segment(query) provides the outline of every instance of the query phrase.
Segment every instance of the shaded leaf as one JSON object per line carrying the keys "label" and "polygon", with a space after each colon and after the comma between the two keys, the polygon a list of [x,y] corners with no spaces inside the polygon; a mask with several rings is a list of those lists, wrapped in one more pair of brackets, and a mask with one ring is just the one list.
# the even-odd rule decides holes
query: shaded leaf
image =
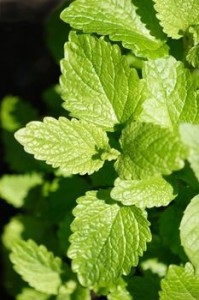
{"label": "shaded leaf", "polygon": [[146,123],[132,122],[123,130],[120,142],[122,150],[122,154],[118,158],[115,164],[116,169],[118,172],[121,179],[141,179],[162,174],[166,175],[172,173],[172,171],[180,169],[185,165],[183,160],[187,154],[186,148],[182,144],[178,136],[178,134],[167,129],[151,123]]}
{"label": "shaded leaf", "polygon": [[199,276],[199,238],[198,240],[199,234],[199,195],[196,195],[191,201],[184,212],[184,215],[181,221],[180,228],[180,236],[182,245],[187,255],[195,268],[196,274],[198,274]]}
{"label": "shaded leaf", "polygon": [[36,173],[31,173],[33,174],[15,175],[4,175],[0,180],[0,196],[4,199],[9,203],[18,208],[24,205],[26,196],[27,196],[29,191],[34,187],[42,184],[43,180],[41,175]]}
{"label": "shaded leaf", "polygon": [[199,138],[198,140],[199,134],[199,125],[185,123],[180,125],[180,132],[182,140],[187,147],[188,149],[188,158],[187,158],[190,164],[190,165],[194,172],[198,180],[199,180]]}

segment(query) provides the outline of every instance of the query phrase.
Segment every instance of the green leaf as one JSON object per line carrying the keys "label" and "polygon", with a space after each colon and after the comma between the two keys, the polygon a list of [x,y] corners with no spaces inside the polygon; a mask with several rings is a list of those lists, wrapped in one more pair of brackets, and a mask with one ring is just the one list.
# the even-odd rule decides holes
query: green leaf
{"label": "green leaf", "polygon": [[182,144],[176,132],[171,132],[170,130],[151,123],[147,123],[131,122],[123,131],[120,141],[122,152],[115,164],[116,169],[118,172],[121,179],[142,179],[161,174],[166,175],[172,173],[172,171],[180,169],[185,165],[183,160],[186,156],[187,152],[185,148]]}
{"label": "green leaf", "polygon": [[12,249],[12,254],[11,252],[10,258],[14,266],[15,271],[22,276],[23,279],[28,282],[30,286],[41,292],[49,294],[57,294],[59,288],[61,284],[61,275],[62,271],[61,266],[61,261],[59,257],[54,257],[52,253],[47,250],[43,245],[39,246],[31,240],[26,241],[20,241],[16,243]]}
{"label": "green leaf", "polygon": [[187,60],[193,67],[198,68],[199,66],[199,45],[195,45],[197,46],[192,47],[189,51],[186,57]]}
{"label": "green leaf", "polygon": [[170,266],[168,270],[168,272],[165,278],[161,282],[161,286],[162,290],[160,293],[160,300],[195,300],[199,299],[199,277],[194,275],[194,271],[192,265],[188,262],[185,267],[185,268],[179,266],[171,265]]}
{"label": "green leaf", "polygon": [[189,27],[191,25],[198,24],[199,22],[199,4],[198,0],[175,0],[175,2],[172,0],[154,0],[155,4],[155,8],[158,13],[157,16],[163,28],[163,31],[169,36],[175,39],[177,39],[181,37],[186,31]]}
{"label": "green leaf", "polygon": [[69,120],[61,116],[58,120],[50,117],[46,117],[43,122],[30,122],[26,127],[21,129],[16,132],[15,137],[24,147],[26,152],[34,154],[35,158],[41,160],[45,160],[47,164],[50,164],[54,167],[59,167],[64,171],[74,174],[78,173],[83,174],[87,173],[90,174],[100,169],[103,165],[105,160],[111,160],[116,158],[118,154],[118,151],[111,149],[108,143],[108,139],[106,133],[100,128],[88,123],[79,121],[75,119]]}
{"label": "green leaf", "polygon": [[82,30],[86,33],[97,33],[101,35],[109,35],[110,39],[114,41],[121,41],[125,48],[133,50],[136,55],[151,58],[155,58],[167,54],[167,48],[164,44],[164,41],[159,40],[154,37],[142,22],[139,15],[137,13],[137,8],[132,4],[131,0],[104,0],[100,1],[94,0],[76,0],[67,8],[62,12],[61,17],[64,21],[70,24],[73,28]]}
{"label": "green leaf", "polygon": [[64,285],[60,287],[59,292],[59,293],[56,298],[56,300],[91,300],[90,293],[90,292],[88,289],[81,286],[75,281],[73,280],[68,280]]}
{"label": "green leaf", "polygon": [[186,58],[189,63],[195,68],[199,67],[199,25],[193,25],[195,26],[190,26],[188,31],[187,38],[188,42],[187,49],[188,47],[188,52]]}
{"label": "green leaf", "polygon": [[24,288],[20,294],[18,296],[17,294],[16,300],[46,300],[50,299],[50,296],[46,294],[39,292],[34,289],[28,288]]}
{"label": "green leaf", "polygon": [[122,207],[113,202],[109,197],[109,193],[105,190],[100,193],[94,191],[85,193],[86,195],[78,199],[78,204],[74,211],[75,219],[72,224],[72,231],[74,232],[70,239],[71,245],[68,252],[68,256],[72,259],[72,267],[74,271],[78,273],[79,280],[82,285],[90,287],[106,287],[116,283],[122,274],[126,275],[130,272],[130,268],[138,264],[138,258],[146,249],[146,242],[151,241],[151,236],[149,228],[149,223],[144,212],[140,209],[134,206],[130,207]]}
{"label": "green leaf", "polygon": [[124,180],[117,178],[114,184],[115,185],[111,192],[111,196],[117,201],[121,201],[123,205],[135,205],[141,208],[150,208],[156,206],[156,207],[168,205],[176,196],[171,185],[165,180],[162,177],[158,176],[156,177],[151,177],[147,179],[137,180]]}
{"label": "green leaf", "polygon": [[172,57],[171,57],[156,59],[158,60],[148,61],[144,64],[143,73],[143,85],[142,94],[143,110],[139,119],[144,122],[149,122],[172,128],[177,126],[181,122],[199,123],[199,100],[196,93],[196,88],[189,70],[184,67],[183,63],[177,61]]}
{"label": "green leaf", "polygon": [[107,295],[107,299],[110,300],[132,300],[134,299],[132,295],[129,292],[126,287],[127,285],[127,283],[121,278],[120,280],[115,286],[110,289],[110,293]]}
{"label": "green leaf", "polygon": [[199,139],[198,141],[199,133],[199,125],[185,123],[180,125],[180,132],[182,140],[184,143],[188,148],[188,158],[187,158],[198,180],[199,180]]}
{"label": "green leaf", "polygon": [[38,185],[41,185],[43,181],[41,175],[36,173],[31,173],[33,174],[15,175],[4,175],[0,180],[0,196],[15,207],[18,208],[24,205],[27,196],[30,190],[34,187]]}
{"label": "green leaf", "polygon": [[196,274],[198,274],[199,275],[199,226],[199,195],[196,195],[191,201],[184,212],[184,215],[181,222],[180,227],[180,236],[182,245],[189,259],[195,268]]}
{"label": "green leaf", "polygon": [[46,235],[46,227],[44,223],[43,219],[38,218],[28,215],[22,214],[24,215],[18,215],[14,217],[9,221],[4,228],[4,233],[3,231],[2,239],[4,247],[8,249],[9,250],[11,250],[15,243],[23,239],[31,238],[37,241],[39,241],[43,240]]}
{"label": "green leaf", "polygon": [[2,101],[0,111],[1,127],[10,132],[12,132],[18,129],[22,126],[23,126],[28,122],[34,119],[37,119],[38,117],[36,110],[27,102],[23,101],[19,98],[14,96],[7,96],[2,99]]}
{"label": "green leaf", "polygon": [[102,38],[98,39],[89,35],[78,35],[72,31],[69,37],[69,42],[65,44],[65,59],[62,60],[61,65],[62,74],[61,79],[62,98],[64,99],[64,108],[70,111],[72,116],[88,121],[107,129],[112,130],[116,124],[125,122],[133,115],[138,114],[141,108],[139,104],[140,100],[139,93],[139,79],[136,70],[129,67],[126,57],[121,55],[120,48],[116,45],[113,46]]}

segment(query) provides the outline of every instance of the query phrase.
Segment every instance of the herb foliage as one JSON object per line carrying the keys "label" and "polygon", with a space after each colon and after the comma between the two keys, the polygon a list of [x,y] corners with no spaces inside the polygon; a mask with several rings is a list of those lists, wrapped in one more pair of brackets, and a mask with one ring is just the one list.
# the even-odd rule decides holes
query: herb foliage
{"label": "herb foliage", "polygon": [[[35,121],[23,119],[17,120],[16,105],[19,100],[12,98],[4,99],[2,107],[2,126],[5,131],[4,138],[5,146],[15,130],[15,139],[23,145],[26,152],[34,155],[36,161],[27,155],[28,169],[26,164],[19,167],[10,155],[8,160],[15,170],[26,174],[5,175],[0,180],[0,196],[17,208],[23,208],[23,212],[16,216],[6,225],[2,238],[5,249],[10,252],[10,259],[15,271],[24,279],[18,282],[17,300],[40,299],[90,300],[95,296],[105,295],[108,300],[154,300],[199,299],[199,139],[199,4],[198,0],[156,0],[152,1],[118,0],[75,0],[61,12],[61,19],[72,27],[64,49],[64,57],[60,63],[61,72],[59,89],[63,102],[65,113]],[[14,282],[19,279],[6,263],[11,275]],[[37,162],[36,160],[44,161],[53,168]],[[29,115],[34,115],[34,109],[27,108],[33,112]]]}

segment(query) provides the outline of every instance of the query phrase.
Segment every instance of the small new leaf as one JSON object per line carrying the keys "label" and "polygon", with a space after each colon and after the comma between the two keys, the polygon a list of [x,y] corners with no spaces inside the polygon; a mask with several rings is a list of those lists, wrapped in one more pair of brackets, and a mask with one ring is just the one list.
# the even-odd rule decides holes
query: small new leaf
{"label": "small new leaf", "polygon": [[160,293],[160,300],[195,300],[199,299],[199,277],[194,275],[194,271],[192,265],[188,262],[185,267],[185,268],[178,266],[174,265],[170,265],[168,272],[166,276],[161,282],[161,287],[162,289]]}
{"label": "small new leaf", "polygon": [[60,258],[54,257],[52,253],[47,250],[43,245],[39,246],[31,240],[27,241],[19,241],[13,246],[12,251],[10,258],[14,266],[15,271],[22,276],[25,281],[29,283],[29,285],[37,290],[37,291],[49,294],[57,294],[60,286],[62,282],[60,276],[62,272],[61,265],[62,263]]}
{"label": "small new leaf", "polygon": [[115,185],[111,192],[111,196],[116,200],[120,201],[124,205],[135,205],[141,208],[149,208],[154,207],[165,206],[169,204],[176,196],[171,185],[165,180],[162,177],[159,176],[155,177],[151,177],[147,179],[137,180],[122,180],[119,178],[117,178],[114,184]]}
{"label": "small new leaf", "polygon": [[110,39],[114,41],[121,41],[125,48],[133,50],[135,54],[142,57],[155,58],[167,54],[167,48],[164,44],[164,41],[159,40],[154,37],[142,22],[139,15],[138,16],[136,6],[129,0],[100,0],[102,1],[94,0],[76,0],[67,8],[62,12],[61,17],[64,21],[70,24],[73,28],[82,30],[86,33],[97,33],[101,35],[109,35]]}
{"label": "small new leaf", "polygon": [[162,58],[155,60],[148,61],[144,64],[143,73],[143,85],[142,94],[143,110],[139,119],[144,122],[149,122],[172,128],[177,126],[181,122],[199,123],[199,100],[196,93],[196,88],[189,70],[184,68],[183,63],[176,61],[172,56],[166,58]]}
{"label": "small new leaf", "polygon": [[90,174],[100,169],[104,163],[104,155],[108,161],[117,158],[118,153],[115,149],[111,149],[108,143],[108,139],[106,133],[100,128],[88,123],[79,121],[75,119],[69,120],[61,116],[58,120],[50,117],[46,117],[43,122],[31,122],[25,127],[16,132],[15,136],[18,141],[23,145],[25,150],[29,153],[34,154],[35,158],[41,160],[45,160],[46,162],[54,167],[59,167],[63,172],[67,172],[72,174],[76,174],[78,173],[83,174],[87,173]]}
{"label": "small new leaf", "polygon": [[146,243],[151,240],[151,234],[149,228],[149,223],[144,212],[140,209],[134,206],[130,207],[123,207],[113,202],[110,198],[109,193],[105,191],[101,194],[95,191],[85,193],[86,195],[78,199],[78,204],[74,211],[75,219],[72,224],[72,229],[73,233],[70,239],[71,245],[68,252],[68,256],[72,259],[72,269],[77,272],[80,283],[91,288],[97,288],[110,286],[117,283],[118,279],[123,274],[128,274],[132,266],[138,265],[138,257],[142,255],[144,250],[146,250]]}
{"label": "small new leaf", "polygon": [[136,70],[129,67],[126,57],[121,55],[119,47],[116,45],[113,46],[102,38],[98,39],[89,35],[78,35],[74,32],[70,32],[69,42],[65,44],[65,58],[61,62],[62,75],[60,79],[62,94],[64,101],[63,107],[69,111],[71,115],[80,119],[86,120],[106,129],[113,130],[114,125],[126,122],[132,115],[135,116],[140,111],[141,107],[139,104],[140,99],[139,86],[139,79]]}
{"label": "small new leaf", "polygon": [[188,150],[188,158],[187,158],[198,180],[199,180],[199,139],[198,141],[199,133],[199,125],[185,123],[180,125],[180,133],[183,143],[187,146]]}
{"label": "small new leaf", "polygon": [[163,31],[169,36],[175,39],[179,39],[186,31],[189,27],[191,25],[198,24],[199,20],[199,1],[197,0],[174,0],[176,1],[170,0],[154,0],[155,4],[155,8],[158,13],[157,16],[163,28]]}
{"label": "small new leaf", "polygon": [[187,150],[180,140],[177,133],[169,131],[170,130],[151,123],[146,123],[132,122],[123,130],[120,142],[122,150],[122,154],[118,158],[115,164],[115,167],[121,179],[143,179],[162,174],[167,175],[171,173],[175,170],[181,169],[184,165],[184,159],[187,155]]}
{"label": "small new leaf", "polygon": [[198,238],[199,234],[199,195],[196,195],[191,201],[184,212],[184,215],[181,222],[180,227],[180,236],[182,245],[189,259],[195,268],[196,274],[198,274],[199,275],[199,240]]}

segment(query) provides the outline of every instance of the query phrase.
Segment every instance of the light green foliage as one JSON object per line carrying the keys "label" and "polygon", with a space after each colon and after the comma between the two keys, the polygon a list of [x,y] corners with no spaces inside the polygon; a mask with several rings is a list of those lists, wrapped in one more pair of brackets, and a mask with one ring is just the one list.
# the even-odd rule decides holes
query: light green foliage
{"label": "light green foliage", "polygon": [[190,26],[188,32],[188,43],[189,41],[187,48],[188,48],[188,52],[186,58],[189,63],[195,68],[198,68],[199,66],[199,25],[193,25],[195,26]]}
{"label": "light green foliage", "polygon": [[[181,242],[187,255],[192,263],[195,269],[195,273],[199,275],[199,240],[198,238],[199,234],[199,195],[196,195],[191,201],[184,212],[184,215],[181,222],[180,227],[180,234]],[[199,298],[199,293],[198,296]]]}
{"label": "light green foliage", "polygon": [[182,140],[184,143],[188,148],[188,152],[189,152],[188,156],[188,160],[190,163],[191,167],[193,170],[198,180],[199,180],[199,138],[198,140],[199,134],[199,125],[185,123],[180,125],[180,132]]}
{"label": "light green foliage", "polygon": [[177,39],[181,37],[186,31],[189,27],[190,25],[197,24],[199,23],[199,4],[198,0],[174,0],[176,1],[170,0],[154,0],[155,4],[155,8],[158,13],[157,16],[160,21],[160,23],[162,26],[165,33],[169,36],[175,39]]}
{"label": "light green foliage", "polygon": [[17,273],[19,273],[25,281],[27,281],[31,287],[33,287],[38,291],[43,292],[49,294],[57,294],[57,293],[62,281],[60,276],[62,272],[62,263],[60,258],[54,257],[52,253],[47,250],[43,245],[39,246],[31,240],[26,241],[19,241],[13,246],[12,251],[10,258],[12,262]]}
{"label": "light green foliage", "polygon": [[103,166],[104,160],[111,160],[116,158],[118,154],[118,151],[111,149],[108,143],[108,139],[105,132],[101,129],[93,125],[73,119],[71,121],[61,116],[58,120],[50,117],[46,117],[43,122],[31,122],[24,128],[18,130],[14,137],[22,144],[27,152],[34,154],[36,159],[45,160],[47,164],[52,164],[53,167],[59,167],[64,171],[74,174],[78,173],[83,174],[87,173],[90,174],[99,169]]}
{"label": "light green foliage", "polygon": [[123,274],[128,274],[131,267],[137,265],[138,261],[138,256],[142,255],[144,250],[146,250],[146,242],[150,241],[151,237],[149,228],[149,224],[143,211],[135,206],[129,207],[121,207],[115,203],[108,203],[111,201],[108,192],[100,193],[93,191],[78,199],[78,204],[74,211],[75,219],[72,224],[71,230],[74,232],[70,239],[71,245],[68,252],[68,256],[72,259],[72,267],[74,271],[78,273],[78,277],[81,284],[90,287],[105,287],[117,283],[118,278]]}
{"label": "light green foliage", "polygon": [[90,293],[88,289],[81,286],[75,281],[73,280],[69,280],[59,289],[59,293],[57,297],[56,296],[56,300],[91,300]]}
{"label": "light green foliage", "polygon": [[166,279],[162,279],[161,284],[162,291],[160,293],[160,300],[195,300],[199,299],[199,277],[194,275],[194,271],[192,265],[188,262],[185,267],[185,268],[179,266],[173,265],[169,266],[168,272],[165,278]]}
{"label": "light green foliage", "polygon": [[112,130],[116,124],[125,123],[132,115],[135,116],[140,111],[139,82],[137,72],[129,67],[125,56],[122,56],[119,47],[116,45],[113,46],[102,38],[98,39],[89,35],[78,35],[71,31],[68,43],[65,44],[65,58],[61,63],[62,74],[61,79],[62,97],[64,100],[64,108],[70,111],[72,116],[91,122],[104,128]]}
{"label": "light green foliage", "polygon": [[168,205],[176,196],[171,185],[165,180],[162,177],[158,176],[156,177],[151,177],[147,179],[137,180],[122,180],[119,178],[117,178],[114,184],[115,186],[111,192],[111,196],[116,200],[121,201],[123,205],[135,205],[141,208],[145,208],[164,206]]}
{"label": "light green foliage", "polygon": [[17,294],[16,300],[49,300],[50,298],[51,297],[47,294],[39,292],[37,290],[29,288],[24,288],[20,294],[18,296]]}
{"label": "light green foliage", "polygon": [[124,47],[132,50],[137,55],[143,57],[153,58],[167,54],[167,48],[164,44],[164,42],[155,38],[141,21],[139,16],[136,11],[137,9],[130,0],[104,0],[100,1],[92,0],[77,0],[61,13],[61,17],[64,21],[70,24],[73,28],[82,30],[86,33],[91,33],[95,32],[101,35],[109,35],[110,39],[114,41],[121,41]]}
{"label": "light green foliage", "polygon": [[145,62],[143,70],[143,85],[142,94],[143,110],[139,120],[146,122],[150,122],[167,127],[174,128],[181,122],[186,122],[195,123],[199,122],[199,100],[196,93],[196,88],[193,82],[192,76],[189,70],[184,68],[184,64],[176,60],[170,56],[169,57]]}
{"label": "light green foliage", "polygon": [[187,60],[193,67],[197,67],[198,69],[199,65],[199,45],[195,45],[197,46],[193,46],[189,51],[186,58],[187,58]]}
{"label": "light green foliage", "polygon": [[134,299],[132,295],[131,295],[127,289],[127,283],[123,280],[121,278],[120,282],[116,283],[118,284],[112,288],[111,288],[110,292],[107,296],[107,299],[110,300],[132,300]]}
{"label": "light green foliage", "polygon": [[115,164],[116,169],[122,179],[140,179],[158,175],[162,173],[164,175],[172,173],[172,171],[180,169],[184,166],[183,160],[186,156],[186,151],[179,138],[176,134],[167,129],[151,123],[146,123],[132,122],[124,128],[120,141],[122,152]]}
{"label": "light green foliage", "polygon": [[[6,212],[9,204],[14,205],[14,214],[2,230],[2,268],[5,272],[2,277],[8,292],[17,300],[86,300],[106,298],[112,300],[199,300],[199,129],[199,49],[199,0],[74,0],[66,2],[60,18],[69,24],[59,23],[56,15],[63,9],[61,5],[46,27],[48,31],[48,44],[57,61],[64,56],[60,63],[61,70],[60,83],[44,90],[39,90],[41,105],[37,113],[32,106],[16,97],[8,96],[2,100],[0,115],[1,119],[2,146],[1,153],[5,157],[1,168],[11,175],[1,175],[0,182],[0,196],[8,202],[4,204]],[[35,98],[36,92],[28,91],[31,100]],[[64,50],[59,47],[65,41]]]}
{"label": "light green foliage", "polygon": [[41,185],[43,181],[41,175],[36,173],[31,173],[33,174],[15,175],[4,175],[0,180],[0,196],[15,207],[19,208],[19,207],[23,206],[24,203],[29,191],[33,188],[38,185]]}
{"label": "light green foliage", "polygon": [[45,235],[46,226],[45,225],[43,220],[38,218],[35,218],[31,216],[27,215],[18,215],[10,219],[8,224],[4,227],[4,231],[2,236],[2,240],[5,247],[9,250],[11,250],[15,243],[21,240],[29,238],[36,240],[34,241],[42,240]]}

